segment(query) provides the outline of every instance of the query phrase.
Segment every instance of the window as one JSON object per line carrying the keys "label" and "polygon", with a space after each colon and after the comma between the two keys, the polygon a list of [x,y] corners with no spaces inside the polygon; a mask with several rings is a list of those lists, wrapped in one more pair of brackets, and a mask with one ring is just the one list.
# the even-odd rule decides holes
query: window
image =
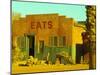
{"label": "window", "polygon": [[26,36],[19,36],[17,39],[16,44],[17,42],[17,46],[20,50],[24,51],[29,49],[29,38]]}
{"label": "window", "polygon": [[49,45],[52,46],[53,46],[53,37],[49,37]]}
{"label": "window", "polygon": [[17,42],[17,46],[22,50],[24,50],[26,41],[25,38],[26,37],[21,36],[19,38],[18,36]]}
{"label": "window", "polygon": [[49,45],[52,46],[57,46],[57,42],[58,44],[57,40],[58,41],[56,36],[53,36],[49,38]]}
{"label": "window", "polygon": [[66,46],[66,37],[65,36],[61,36],[60,38],[59,36],[59,46]]}
{"label": "window", "polygon": [[63,46],[66,46],[66,38],[67,37],[63,36]]}
{"label": "window", "polygon": [[57,37],[54,37],[54,46],[57,46]]}

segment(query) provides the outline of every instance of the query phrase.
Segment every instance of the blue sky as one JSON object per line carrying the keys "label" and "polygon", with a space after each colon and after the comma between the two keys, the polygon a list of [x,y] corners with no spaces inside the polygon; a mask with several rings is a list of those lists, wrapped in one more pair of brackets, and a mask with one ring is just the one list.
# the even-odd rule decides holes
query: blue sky
{"label": "blue sky", "polygon": [[45,3],[41,2],[43,3],[37,2],[24,2],[16,1],[12,1],[12,12],[20,13],[23,17],[24,16],[30,14],[42,14],[55,13],[59,13],[57,14],[67,16],[73,18],[78,21],[85,21],[86,19],[86,10],[84,5],[76,5],[62,4],[57,4],[49,3]]}

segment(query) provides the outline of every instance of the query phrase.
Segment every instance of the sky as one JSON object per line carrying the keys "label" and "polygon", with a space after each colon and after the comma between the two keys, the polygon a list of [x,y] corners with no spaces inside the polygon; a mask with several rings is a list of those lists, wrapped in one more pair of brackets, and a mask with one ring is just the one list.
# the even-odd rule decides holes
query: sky
{"label": "sky", "polygon": [[68,17],[73,18],[77,21],[85,21],[86,19],[86,10],[84,5],[77,5],[63,4],[59,4],[55,3],[54,5],[54,3],[50,3],[36,2],[26,2],[22,1],[24,2],[20,1],[22,2],[18,1],[12,1],[12,12],[14,12],[19,13],[23,16],[31,14],[43,14],[54,13],[58,13],[59,15],[63,15]]}

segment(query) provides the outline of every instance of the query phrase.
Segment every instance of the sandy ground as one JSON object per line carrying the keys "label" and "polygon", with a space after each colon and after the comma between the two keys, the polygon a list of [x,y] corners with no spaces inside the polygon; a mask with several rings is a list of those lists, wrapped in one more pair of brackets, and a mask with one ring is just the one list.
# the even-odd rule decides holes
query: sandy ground
{"label": "sandy ground", "polygon": [[30,73],[43,72],[48,72],[59,71],[63,71],[76,70],[85,70],[89,69],[89,65],[87,64],[81,64],[69,65],[71,64],[67,65],[63,65],[59,64],[60,65],[40,65],[26,66],[22,66],[12,65],[12,74],[21,73]]}

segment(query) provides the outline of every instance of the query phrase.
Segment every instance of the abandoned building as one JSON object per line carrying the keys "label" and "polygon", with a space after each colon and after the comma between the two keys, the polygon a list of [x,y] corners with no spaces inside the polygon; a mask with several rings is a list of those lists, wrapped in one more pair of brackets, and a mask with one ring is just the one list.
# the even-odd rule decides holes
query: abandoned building
{"label": "abandoned building", "polygon": [[43,60],[47,57],[49,58],[47,59],[53,63],[55,63],[57,58],[59,58],[59,56],[57,56],[57,54],[65,52],[71,58],[73,63],[79,63],[81,61],[82,51],[82,47],[81,47],[83,43],[82,38],[82,32],[85,32],[85,26],[77,22],[72,18],[70,18],[66,16],[62,16],[58,14],[33,14],[31,15],[27,15],[24,17],[20,17],[22,18],[13,21],[12,24],[12,38],[14,42],[12,43],[14,43],[16,39],[16,41],[20,50],[25,52],[26,53],[26,57],[27,59],[30,55],[31,56],[35,57],[41,60]]}

